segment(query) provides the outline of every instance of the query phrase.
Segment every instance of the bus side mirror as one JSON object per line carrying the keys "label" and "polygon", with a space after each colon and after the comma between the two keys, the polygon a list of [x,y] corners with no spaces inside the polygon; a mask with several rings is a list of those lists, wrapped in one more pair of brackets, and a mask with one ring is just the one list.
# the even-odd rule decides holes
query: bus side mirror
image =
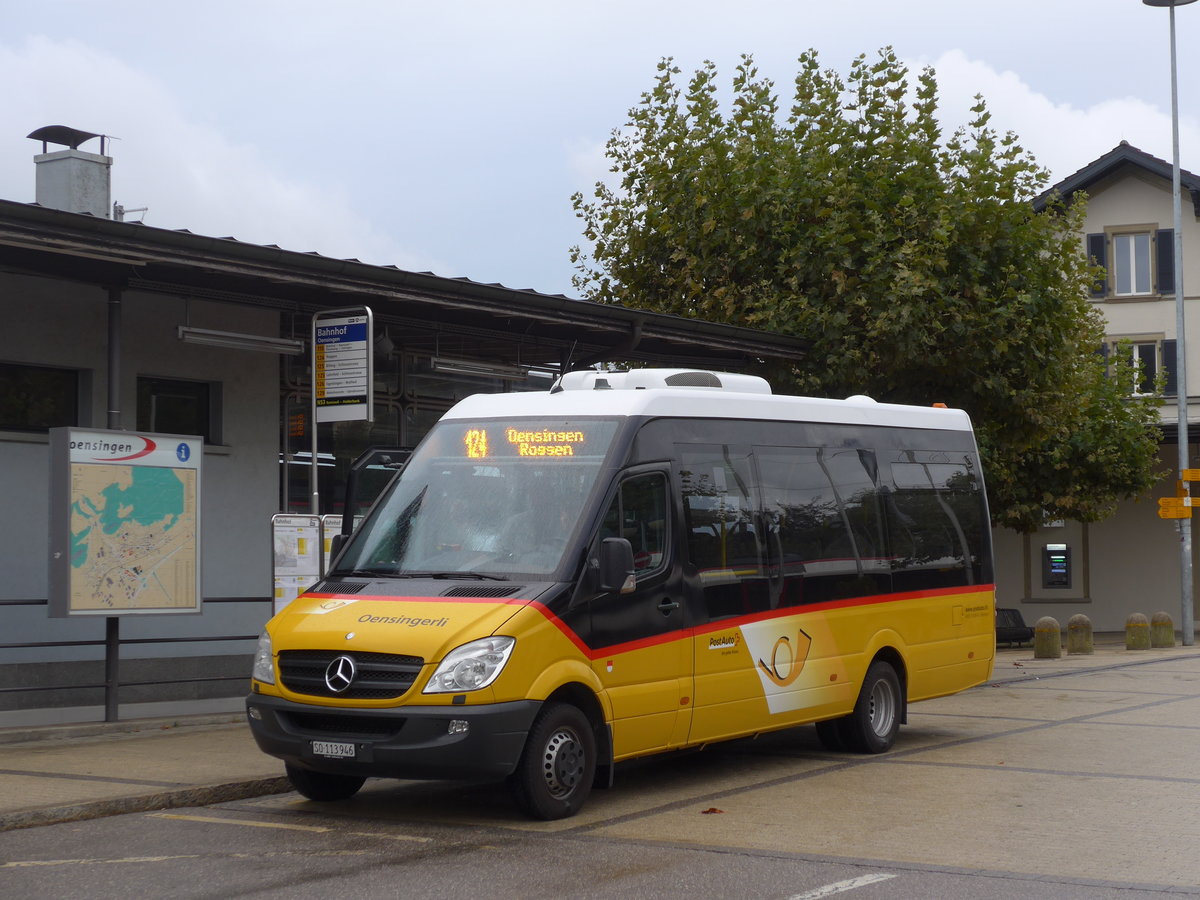
{"label": "bus side mirror", "polygon": [[628,539],[611,537],[602,539],[599,558],[600,590],[607,592],[630,593],[636,589],[636,578],[632,546]]}
{"label": "bus side mirror", "polygon": [[348,539],[349,536],[341,533],[336,533],[331,540],[331,545],[330,560],[335,559],[339,551]]}

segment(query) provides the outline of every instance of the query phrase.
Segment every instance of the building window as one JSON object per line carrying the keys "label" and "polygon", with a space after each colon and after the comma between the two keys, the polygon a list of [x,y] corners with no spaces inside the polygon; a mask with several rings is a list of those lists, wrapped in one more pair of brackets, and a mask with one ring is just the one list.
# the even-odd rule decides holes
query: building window
{"label": "building window", "polygon": [[1091,294],[1094,298],[1109,296],[1116,298],[1128,298],[1170,294],[1175,290],[1173,246],[1174,229],[1153,229],[1146,225],[1143,229],[1118,232],[1089,234],[1086,239],[1087,253],[1091,262],[1106,269],[1093,286]]}
{"label": "building window", "polygon": [[1112,269],[1114,293],[1117,297],[1149,294],[1151,290],[1150,263],[1150,233],[1118,234],[1113,236],[1113,256]]}
{"label": "building window", "polygon": [[44,432],[52,427],[79,425],[80,373],[76,370],[6,363],[0,363],[0,429]]}
{"label": "building window", "polygon": [[1130,387],[1133,394],[1155,394],[1155,383],[1160,374],[1164,377],[1163,396],[1174,396],[1177,392],[1177,382],[1175,374],[1175,340],[1154,339],[1150,340],[1144,338],[1108,338],[1105,349],[1108,359],[1114,359],[1119,354],[1127,354],[1134,366],[1133,382]]}
{"label": "building window", "polygon": [[137,429],[144,432],[202,436],[207,444],[220,444],[219,421],[219,386],[207,382],[178,380],[152,377],[139,377],[137,389]]}

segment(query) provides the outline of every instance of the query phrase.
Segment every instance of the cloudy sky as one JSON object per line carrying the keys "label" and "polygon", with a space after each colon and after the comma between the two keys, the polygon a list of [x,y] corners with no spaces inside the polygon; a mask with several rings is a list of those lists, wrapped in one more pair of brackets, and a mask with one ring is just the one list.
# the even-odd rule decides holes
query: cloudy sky
{"label": "cloudy sky", "polygon": [[[1000,130],[1012,130],[1057,181],[1126,140],[1164,159],[1171,159],[1169,14],[1134,0],[724,0],[513,0],[509,2],[374,0],[207,0],[202,4],[155,0],[3,0],[0,36],[0,199],[33,202],[36,143],[25,136],[39,126],[59,124],[114,136],[113,199],[130,209],[146,206],[145,224],[483,281],[574,296],[568,250],[581,236],[569,197],[605,175],[604,142],[653,82],[657,61],[669,55],[687,74],[711,58],[727,81],[741,53],[751,53],[786,98],[799,53],[815,47],[824,66],[846,72],[853,57],[890,45],[913,67],[935,67],[947,126],[962,123],[976,93],[985,96]],[[1199,3],[1177,11],[1182,166],[1200,172],[1200,60],[1192,50],[1200,39]]]}

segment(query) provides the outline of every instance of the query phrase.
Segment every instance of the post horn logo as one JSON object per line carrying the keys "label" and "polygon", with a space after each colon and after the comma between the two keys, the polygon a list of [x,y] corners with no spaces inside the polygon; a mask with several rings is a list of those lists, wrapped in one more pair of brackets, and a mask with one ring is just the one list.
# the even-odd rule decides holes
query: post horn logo
{"label": "post horn logo", "polygon": [[787,687],[795,682],[803,669],[811,647],[811,639],[803,630],[798,630],[795,646],[787,635],[778,638],[773,648],[769,664],[760,658],[758,662],[759,667],[769,680],[779,687]]}

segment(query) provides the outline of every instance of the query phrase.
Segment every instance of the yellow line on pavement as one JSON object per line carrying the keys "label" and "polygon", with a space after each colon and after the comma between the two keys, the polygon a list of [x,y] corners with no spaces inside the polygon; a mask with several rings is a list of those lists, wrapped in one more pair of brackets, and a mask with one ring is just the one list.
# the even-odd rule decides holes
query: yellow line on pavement
{"label": "yellow line on pavement", "polygon": [[[329,833],[336,830],[328,827],[291,824],[250,820],[166,813],[149,813],[153,817],[216,824],[298,831],[314,833]],[[374,832],[344,832],[350,836],[375,838],[423,843],[431,842],[431,838],[398,834]]]}
{"label": "yellow line on pavement", "polygon": [[333,830],[326,827],[267,822],[241,819],[234,820],[216,817],[163,813],[150,813],[151,817],[206,823],[287,830],[300,831],[315,833],[327,833]]}
{"label": "yellow line on pavement", "polygon": [[53,866],[125,863],[145,863],[200,858],[195,854],[187,855],[142,857],[117,858],[111,859],[92,858],[53,860],[36,860],[14,861],[0,863],[0,868],[47,867]]}
{"label": "yellow line on pavement", "polygon": [[394,834],[371,832],[348,832],[354,836],[380,838],[392,840],[425,843],[432,842],[431,838],[422,837],[399,834]]}

